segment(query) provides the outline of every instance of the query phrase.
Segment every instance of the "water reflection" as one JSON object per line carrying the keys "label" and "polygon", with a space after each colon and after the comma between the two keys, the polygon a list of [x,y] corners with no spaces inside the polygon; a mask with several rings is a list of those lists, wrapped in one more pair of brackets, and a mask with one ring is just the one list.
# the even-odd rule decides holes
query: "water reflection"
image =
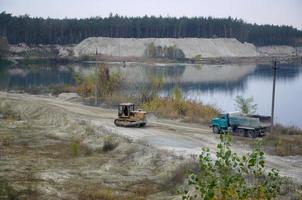
{"label": "water reflection", "polygon": [[74,83],[72,70],[65,66],[47,66],[39,65],[41,66],[33,65],[29,65],[22,67],[1,67],[0,76],[0,88],[3,90],[17,90],[28,89],[36,87],[43,87],[55,84],[72,84]]}
{"label": "water reflection", "polygon": [[[299,75],[301,72],[301,64],[283,64],[278,66],[277,71],[276,77],[277,79],[286,81],[288,80],[292,80],[299,77]],[[272,67],[269,65],[258,65],[255,71],[251,76],[261,78],[259,79],[269,78],[267,79],[272,79]]]}
{"label": "water reflection", "polygon": [[[213,104],[225,111],[235,110],[233,100],[236,95],[253,96],[258,106],[258,112],[264,114],[270,114],[270,104],[272,81],[272,70],[270,65],[186,65],[182,64],[172,65],[149,64],[135,63],[127,63],[127,67],[123,67],[123,63],[107,63],[110,72],[119,72],[123,75],[125,83],[124,91],[133,94],[137,85],[148,83],[153,76],[162,77],[164,81],[164,85],[160,95],[164,96],[169,95],[171,91],[176,85],[182,88],[184,96],[186,99]],[[27,89],[35,87],[42,87],[57,84],[74,84],[74,73],[77,72],[85,75],[94,74],[96,64],[92,63],[82,63],[84,64],[59,65],[31,65],[15,67],[0,66],[0,88],[3,90]],[[276,98],[276,117],[278,121],[288,125],[294,125],[302,127],[302,108],[298,100],[302,98],[302,65],[283,64],[278,66],[277,75]]]}
{"label": "water reflection", "polygon": [[135,65],[125,68],[121,68],[117,66],[110,68],[112,71],[116,71],[120,72],[125,75],[125,80],[127,84],[127,88],[130,89],[132,84],[144,83],[150,81],[151,76],[159,76],[163,77],[164,83],[164,87],[162,93],[169,93],[172,89],[176,85],[180,86],[183,90],[185,92],[189,90],[200,90],[204,91],[209,90],[213,92],[216,91],[227,91],[231,93],[235,90],[244,90],[246,83],[245,78],[250,74],[254,72],[257,67],[256,65],[210,65],[205,65],[201,66],[191,65],[160,66],[141,66]]}

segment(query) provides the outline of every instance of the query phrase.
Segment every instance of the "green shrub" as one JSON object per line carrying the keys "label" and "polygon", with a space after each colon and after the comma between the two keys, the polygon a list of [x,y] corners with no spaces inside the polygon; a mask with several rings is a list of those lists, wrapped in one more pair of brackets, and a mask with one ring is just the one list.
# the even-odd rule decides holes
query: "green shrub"
{"label": "green shrub", "polygon": [[194,187],[184,192],[183,199],[201,199],[205,200],[216,199],[238,199],[242,200],[253,199],[273,199],[280,193],[281,179],[276,169],[272,169],[266,174],[264,169],[265,165],[264,153],[261,149],[261,145],[258,141],[252,153],[245,155],[239,156],[230,149],[231,139],[230,134],[221,134],[220,137],[221,141],[217,146],[216,159],[213,158],[208,148],[203,148],[202,152],[199,156],[199,161],[200,173],[188,175],[188,184]]}

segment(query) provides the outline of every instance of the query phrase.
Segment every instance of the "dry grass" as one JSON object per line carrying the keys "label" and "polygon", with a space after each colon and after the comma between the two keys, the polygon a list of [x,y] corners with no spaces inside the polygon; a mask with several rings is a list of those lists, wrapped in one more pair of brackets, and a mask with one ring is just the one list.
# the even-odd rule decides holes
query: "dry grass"
{"label": "dry grass", "polygon": [[111,189],[105,188],[99,189],[101,188],[96,188],[92,190],[87,190],[80,193],[78,197],[79,200],[115,200],[116,198],[116,197],[113,193]]}
{"label": "dry grass", "polygon": [[171,171],[171,176],[169,176],[162,186],[164,188],[172,193],[177,194],[178,192],[177,190],[178,186],[183,185],[186,179],[190,173],[198,173],[200,170],[197,162],[193,160],[191,161],[187,161],[177,166],[176,167],[176,168]]}
{"label": "dry grass", "polygon": [[271,153],[281,156],[283,156],[302,155],[302,130],[294,127],[285,127],[280,125],[276,125],[273,130],[273,133],[264,138],[264,145],[268,150],[272,151]]}
{"label": "dry grass", "polygon": [[158,190],[154,189],[154,185],[149,185],[149,184],[148,180],[146,183],[142,183],[141,185],[130,186],[129,191],[121,190],[122,191],[113,190],[110,188],[99,186],[95,186],[88,188],[85,189],[79,193],[78,198],[80,200],[145,200],[147,195],[156,191]]}
{"label": "dry grass", "polygon": [[216,108],[212,106],[208,105],[202,105],[204,104],[188,101],[182,101],[184,100],[177,101],[171,98],[154,98],[154,99],[150,101],[143,104],[142,108],[147,111],[156,113],[158,116],[163,117],[171,118],[173,119],[178,118],[182,118],[185,120],[183,121],[192,122],[199,122],[208,123],[211,119],[219,114],[219,110]]}

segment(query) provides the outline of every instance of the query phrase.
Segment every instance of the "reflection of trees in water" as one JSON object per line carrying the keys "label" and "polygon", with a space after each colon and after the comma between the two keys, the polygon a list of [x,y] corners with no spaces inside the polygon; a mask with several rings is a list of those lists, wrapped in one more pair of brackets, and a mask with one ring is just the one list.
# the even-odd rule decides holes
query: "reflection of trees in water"
{"label": "reflection of trees in water", "polygon": [[246,87],[247,83],[247,79],[241,79],[237,81],[219,82],[205,82],[195,83],[197,82],[192,83],[186,82],[188,83],[170,84],[165,84],[163,88],[163,93],[168,93],[172,91],[175,86],[176,85],[177,85],[182,88],[183,92],[185,93],[189,91],[194,91],[194,90],[198,91],[214,93],[219,92],[225,92],[232,93],[236,91],[244,91]]}
{"label": "reflection of trees in water", "polygon": [[[216,81],[202,82],[204,81],[196,82],[176,83],[165,84],[162,93],[169,93],[173,88],[176,84],[181,87],[184,92],[192,91],[196,90],[197,91],[214,93],[219,92],[223,92],[232,93],[236,91],[244,91],[247,86],[247,77],[255,77],[261,79],[268,79],[266,78],[272,79],[273,74],[272,73],[272,67],[269,65],[257,65],[256,70],[252,73],[242,77],[238,80],[221,82],[222,81]],[[279,65],[277,75],[277,79],[282,80],[291,80],[298,77],[302,70],[301,65],[285,64]]]}
{"label": "reflection of trees in water", "polygon": [[167,77],[174,79],[175,81],[179,80],[182,76],[185,70],[186,66],[184,65],[175,65],[173,66],[169,66],[161,67],[163,66],[146,67],[146,69],[145,71],[147,76],[153,75],[154,76],[161,76],[165,80],[166,76]]}
{"label": "reflection of trees in water", "polygon": [[[36,87],[47,86],[55,84],[73,84],[74,82],[71,71],[69,70],[60,70],[60,68],[56,67],[37,67],[33,68],[14,68],[6,69],[6,76],[8,80],[7,80],[6,84],[2,82],[2,78],[0,84],[2,89],[24,89]],[[15,69],[22,70],[26,71],[26,73],[9,73],[9,70],[13,70]]]}
{"label": "reflection of trees in water", "polygon": [[[301,65],[295,64],[281,64],[276,67],[278,67],[277,70],[276,78],[282,80],[288,80],[292,79],[297,78],[302,71]],[[272,66],[270,65],[257,65],[257,67],[255,71],[251,76],[259,78],[265,78],[272,79],[273,77],[273,73]]]}
{"label": "reflection of trees in water", "polygon": [[175,65],[173,66],[135,66],[127,68],[124,72],[120,70],[116,69],[114,70],[125,74],[124,75],[126,84],[123,84],[122,89],[126,91],[126,93],[132,94],[136,94],[136,91],[138,88],[145,87],[150,84],[151,81],[155,78],[162,79],[164,83],[165,86],[166,84],[166,78],[171,78],[177,82],[179,82],[180,78],[182,77],[186,67],[185,65]]}
{"label": "reflection of trees in water", "polygon": [[[161,66],[145,66],[132,66],[124,68],[117,66],[116,69],[123,73],[128,71],[129,75],[133,74],[133,78],[143,81],[153,76],[159,77],[163,77],[164,80],[168,78],[174,82],[164,84],[163,89],[164,93],[171,91],[174,86],[177,85],[183,89],[184,93],[188,91],[198,91],[215,93],[216,92],[227,92],[232,93],[236,91],[244,91],[247,85],[247,77],[250,77],[262,79],[272,79],[272,72],[271,65],[257,65],[256,69],[251,74],[244,76],[237,80],[227,81],[204,81],[200,80],[200,82],[182,82],[180,81],[183,76],[186,69],[187,65]],[[30,65],[20,68],[16,68],[5,66],[0,66],[0,88],[5,90],[8,86],[12,89],[30,88],[38,86],[47,86],[53,84],[74,84],[73,71],[71,68],[60,69],[63,67],[57,65],[51,66],[38,64],[40,65]],[[280,64],[277,73],[277,80],[289,80],[297,78],[302,71],[301,65],[287,64]],[[93,69],[94,64],[90,63],[78,66],[83,69]],[[13,69],[17,69],[22,70],[27,73],[10,73],[8,72]],[[135,90],[130,84],[126,84],[124,90]],[[140,82],[136,84],[143,84]]]}

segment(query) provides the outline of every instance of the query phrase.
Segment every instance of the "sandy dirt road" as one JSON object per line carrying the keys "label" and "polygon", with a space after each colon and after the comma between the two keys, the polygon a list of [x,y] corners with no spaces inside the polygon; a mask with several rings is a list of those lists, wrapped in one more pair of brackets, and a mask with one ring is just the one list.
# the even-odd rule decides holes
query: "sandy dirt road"
{"label": "sandy dirt road", "polygon": [[[211,152],[215,152],[217,143],[219,142],[219,136],[212,133],[209,127],[197,124],[181,123],[174,120],[158,119],[154,117],[149,117],[147,126],[143,128],[127,128],[117,127],[112,123],[117,114],[115,110],[83,105],[79,103],[68,102],[54,97],[38,96],[23,94],[4,93],[0,91],[0,98],[9,100],[20,101],[20,102],[24,101],[45,106],[58,108],[64,112],[82,119],[88,120],[93,124],[98,127],[106,129],[112,133],[120,135],[131,139],[135,141],[140,141],[158,148],[172,151],[176,154],[188,156],[198,154],[202,147],[209,147]],[[266,155],[266,162],[268,167],[274,167],[279,169],[281,175],[287,176],[292,178],[297,182],[302,183],[302,156],[291,156],[285,157]],[[240,154],[246,153],[252,150],[251,149],[248,143],[253,139],[233,137],[234,142],[232,149]],[[246,139],[249,142],[239,142]]]}

